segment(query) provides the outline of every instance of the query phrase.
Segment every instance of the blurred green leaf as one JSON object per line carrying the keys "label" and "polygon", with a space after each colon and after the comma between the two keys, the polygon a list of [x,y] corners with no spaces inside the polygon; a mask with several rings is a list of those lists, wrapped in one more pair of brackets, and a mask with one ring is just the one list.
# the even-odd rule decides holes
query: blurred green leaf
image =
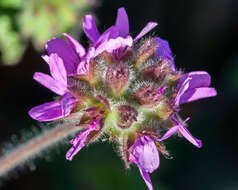
{"label": "blurred green leaf", "polygon": [[0,48],[2,52],[2,58],[3,62],[9,65],[16,63],[21,57],[25,49],[25,45],[21,43],[19,34],[15,31],[13,29],[12,23],[11,19],[7,16],[0,16]]}
{"label": "blurred green leaf", "polygon": [[0,7],[9,8],[19,8],[21,5],[23,0],[1,0],[0,3]]}
{"label": "blurred green leaf", "polygon": [[[88,0],[77,0],[75,1],[69,0],[5,0],[0,0],[0,9],[4,10],[0,14],[0,48],[2,55],[2,59],[3,63],[8,64],[13,64],[18,62],[22,56],[23,53],[26,48],[27,42],[31,41],[33,45],[38,51],[42,51],[45,43],[53,37],[57,36],[64,32],[70,33],[77,24],[83,15],[82,13],[91,5]],[[75,29],[74,29],[74,31],[80,31]]]}

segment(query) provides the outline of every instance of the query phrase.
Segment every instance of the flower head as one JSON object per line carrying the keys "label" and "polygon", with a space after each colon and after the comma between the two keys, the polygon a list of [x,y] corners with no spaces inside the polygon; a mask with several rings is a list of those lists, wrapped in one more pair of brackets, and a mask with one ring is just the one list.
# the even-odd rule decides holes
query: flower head
{"label": "flower head", "polygon": [[124,8],[119,8],[115,24],[107,29],[104,33],[100,34],[92,15],[86,15],[83,22],[84,32],[92,43],[87,51],[71,36],[64,34],[68,42],[58,38],[50,40],[46,46],[49,55],[43,57],[49,65],[51,76],[41,73],[36,73],[33,78],[60,96],[59,100],[41,105],[31,109],[29,113],[32,118],[41,121],[47,121],[68,118],[72,118],[75,123],[75,127],[82,127],[82,131],[69,142],[73,145],[66,154],[66,160],[72,160],[80,150],[103,135],[109,137],[108,140],[118,143],[126,168],[132,163],[136,164],[149,190],[153,189],[149,174],[158,168],[160,163],[159,152],[168,156],[168,152],[162,142],[175,134],[179,134],[196,146],[200,148],[202,145],[201,141],[191,135],[185,125],[187,120],[183,121],[178,117],[181,104],[216,95],[216,90],[210,87],[210,75],[204,71],[185,73],[176,69],[172,52],[167,41],[157,37],[149,37],[137,41],[158,24],[150,21],[143,30],[133,39],[129,34],[129,26],[128,17]]}

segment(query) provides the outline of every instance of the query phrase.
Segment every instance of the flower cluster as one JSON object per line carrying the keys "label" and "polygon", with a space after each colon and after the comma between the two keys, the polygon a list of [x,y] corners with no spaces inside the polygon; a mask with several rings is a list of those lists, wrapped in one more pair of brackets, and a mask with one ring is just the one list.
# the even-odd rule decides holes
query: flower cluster
{"label": "flower cluster", "polygon": [[55,38],[47,42],[46,47],[48,54],[42,57],[49,65],[51,76],[43,73],[34,73],[34,79],[60,96],[57,100],[33,108],[28,112],[32,118],[41,121],[52,121],[60,119],[73,118],[79,122],[75,125],[83,128],[81,132],[69,142],[73,145],[66,154],[66,159],[71,160],[81,149],[97,139],[103,134],[108,135],[108,140],[118,142],[126,168],[132,163],[136,164],[148,188],[153,189],[149,174],[158,168],[160,163],[159,152],[165,155],[169,155],[162,142],[173,135],[178,135],[186,139],[198,148],[202,146],[201,141],[191,135],[185,125],[189,118],[183,121],[178,114],[180,105],[203,98],[211,97],[216,95],[216,90],[210,87],[210,75],[204,71],[185,73],[176,69],[173,56],[167,41],[157,37],[141,38],[158,24],[154,22],[149,22],[135,38],[130,35],[128,17],[124,8],[118,8],[116,23],[101,34],[98,30],[95,21],[91,15],[85,15],[83,22],[84,32],[91,42],[87,52],[79,42],[68,35],[64,34],[67,41],[59,38]]}

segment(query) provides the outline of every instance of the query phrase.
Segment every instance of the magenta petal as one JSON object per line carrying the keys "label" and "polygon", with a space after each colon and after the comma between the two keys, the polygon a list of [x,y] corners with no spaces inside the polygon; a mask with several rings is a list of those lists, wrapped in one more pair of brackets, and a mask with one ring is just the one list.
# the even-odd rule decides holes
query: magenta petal
{"label": "magenta petal", "polygon": [[161,138],[157,139],[158,141],[162,141],[167,139],[171,136],[176,133],[179,128],[179,125],[177,125],[173,127],[168,130]]}
{"label": "magenta petal", "polygon": [[75,72],[76,67],[79,62],[79,60],[78,56],[74,50],[67,44],[67,42],[59,38],[55,38],[47,42],[46,47],[46,49],[49,55],[52,53],[56,53],[63,61],[68,75],[73,75]]}
{"label": "magenta petal", "polygon": [[128,16],[124,8],[119,8],[117,12],[117,16],[115,25],[119,28],[119,33],[120,31],[119,35],[122,37],[126,37],[129,33],[129,25]]}
{"label": "magenta petal", "polygon": [[87,15],[84,17],[83,24],[83,28],[86,35],[94,44],[98,39],[100,35],[100,33],[99,33],[97,28],[96,23],[92,15]]}
{"label": "magenta petal", "polygon": [[140,173],[146,184],[149,190],[153,190],[153,186],[150,178],[149,173],[144,171],[139,168]]}
{"label": "magenta petal", "polygon": [[185,103],[190,102],[204,98],[212,97],[217,95],[217,93],[215,89],[213,88],[204,87],[202,88],[197,88],[186,91],[181,97],[179,103],[181,104]]}
{"label": "magenta petal", "polygon": [[65,93],[62,97],[61,102],[63,114],[64,116],[68,116],[72,110],[76,103],[76,99],[74,98],[70,92]]}
{"label": "magenta petal", "polygon": [[158,25],[156,22],[151,22],[147,23],[147,24],[138,35],[134,38],[134,42],[141,38],[142,37],[155,27]]}
{"label": "magenta petal", "polygon": [[48,62],[50,69],[50,70],[52,77],[64,86],[66,87],[67,85],[67,76],[63,61],[57,54],[53,53],[49,56]]}
{"label": "magenta petal", "polygon": [[79,57],[81,57],[85,56],[86,52],[84,48],[79,42],[69,35],[65,33],[62,34],[67,38],[67,39],[73,49],[78,53]]}
{"label": "magenta petal", "polygon": [[33,119],[40,121],[50,121],[58,119],[63,117],[61,106],[61,105],[60,101],[55,101],[53,102],[49,102],[35,107],[31,109],[28,113]]}
{"label": "magenta petal", "polygon": [[179,131],[183,136],[185,138],[194,145],[199,148],[203,147],[202,146],[202,141],[192,136],[192,134],[186,129],[187,128],[181,125],[183,124],[180,124]]}
{"label": "magenta petal", "polygon": [[56,80],[50,76],[46,74],[38,72],[34,73],[34,74],[33,78],[41,84],[49,89],[59,95],[63,95],[66,92],[67,88],[65,85],[60,82]]}
{"label": "magenta petal", "polygon": [[89,125],[89,127],[78,134],[75,138],[70,141],[70,142],[73,146],[70,148],[66,154],[66,159],[71,161],[76,154],[86,145],[87,136],[91,133],[89,132],[96,130],[96,125],[97,127],[98,123],[96,120],[92,125]]}

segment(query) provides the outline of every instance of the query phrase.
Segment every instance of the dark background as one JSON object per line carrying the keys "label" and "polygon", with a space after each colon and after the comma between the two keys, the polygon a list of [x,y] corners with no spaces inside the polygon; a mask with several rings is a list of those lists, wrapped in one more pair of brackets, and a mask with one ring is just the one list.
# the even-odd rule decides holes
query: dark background
{"label": "dark background", "polygon": [[[99,30],[103,31],[115,22],[117,8],[124,6],[129,16],[130,24],[130,32],[133,37],[141,30],[148,21],[157,21],[160,25],[151,33],[168,40],[174,55],[177,68],[181,68],[188,72],[196,70],[206,70],[212,75],[212,86],[216,88],[218,93],[216,97],[202,100],[182,106],[182,114],[183,118],[190,116],[189,126],[193,135],[203,140],[203,147],[199,150],[184,139],[173,138],[165,142],[174,159],[165,159],[162,155],[160,167],[151,176],[155,190],[238,190],[238,153],[237,149],[238,141],[237,115],[238,99],[238,10],[238,0],[158,0],[118,1],[106,0],[94,11],[98,18]],[[146,186],[140,176],[138,169],[134,165],[129,171],[125,171],[123,163],[112,148],[112,144],[104,143],[96,143],[82,150],[71,163],[65,160],[65,153],[70,146],[60,146],[44,154],[42,159],[38,159],[8,176],[2,183],[1,189],[5,190],[22,189],[26,190],[35,189],[54,190],[76,189],[89,190],[145,190]],[[0,124],[1,128],[0,137],[1,145],[5,147],[4,142],[10,141],[13,134],[20,136],[21,132],[30,129],[38,124],[29,117],[27,113],[32,107],[51,100],[54,94],[36,82],[31,78],[35,71],[48,72],[47,66],[41,58],[39,53],[29,46],[21,62],[14,67],[0,65]],[[87,43],[85,36],[81,37],[83,45]]]}

